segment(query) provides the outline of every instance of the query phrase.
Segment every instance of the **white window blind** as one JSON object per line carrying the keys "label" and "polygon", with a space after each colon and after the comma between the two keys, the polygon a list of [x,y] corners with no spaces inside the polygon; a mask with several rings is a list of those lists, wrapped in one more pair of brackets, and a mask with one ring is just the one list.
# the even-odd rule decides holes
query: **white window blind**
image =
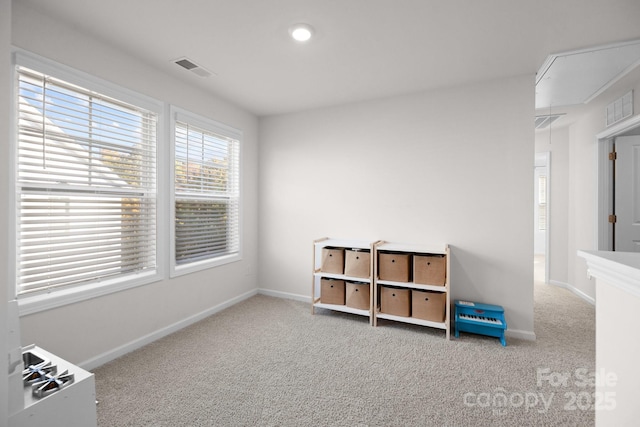
{"label": "white window blind", "polygon": [[19,293],[23,293],[64,286],[90,283],[120,276],[126,277],[156,268],[156,148],[157,114],[23,67],[18,67],[18,91],[17,196],[17,283]]}
{"label": "white window blind", "polygon": [[239,159],[239,140],[194,124],[179,117],[175,123],[175,163],[174,167],[175,205],[175,228],[174,233],[175,255],[175,264],[179,266],[199,261],[219,258],[238,254],[240,246],[239,224],[240,220]]}

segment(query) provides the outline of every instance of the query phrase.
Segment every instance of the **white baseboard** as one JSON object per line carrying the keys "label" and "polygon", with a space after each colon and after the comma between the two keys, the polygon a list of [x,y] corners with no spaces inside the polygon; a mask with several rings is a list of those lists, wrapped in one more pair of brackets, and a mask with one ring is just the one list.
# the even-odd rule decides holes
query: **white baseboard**
{"label": "white baseboard", "polygon": [[303,295],[284,292],[261,288],[258,290],[258,294],[275,297],[294,300],[307,303],[311,303],[311,297]]}
{"label": "white baseboard", "polygon": [[505,336],[508,337],[521,339],[530,341],[534,341],[536,340],[536,336],[534,332],[530,331],[507,329],[505,332]]}
{"label": "white baseboard", "polygon": [[257,294],[257,289],[245,293],[231,299],[180,321],[141,337],[140,338],[78,364],[83,369],[90,371],[104,364],[153,342],[168,335],[193,324],[227,308],[232,306]]}
{"label": "white baseboard", "polygon": [[550,280],[549,283],[551,285],[563,288],[568,290],[581,298],[592,305],[595,305],[595,298],[591,297],[580,290],[569,284],[560,281]]}

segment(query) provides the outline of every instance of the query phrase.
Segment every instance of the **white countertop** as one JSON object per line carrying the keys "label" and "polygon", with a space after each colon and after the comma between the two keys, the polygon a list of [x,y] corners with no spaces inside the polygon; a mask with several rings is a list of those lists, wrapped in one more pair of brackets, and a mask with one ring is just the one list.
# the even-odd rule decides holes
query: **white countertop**
{"label": "white countertop", "polygon": [[588,268],[588,274],[593,277],[611,285],[616,286],[635,296],[640,297],[640,253],[624,252],[597,251],[579,250],[578,255],[586,260]]}

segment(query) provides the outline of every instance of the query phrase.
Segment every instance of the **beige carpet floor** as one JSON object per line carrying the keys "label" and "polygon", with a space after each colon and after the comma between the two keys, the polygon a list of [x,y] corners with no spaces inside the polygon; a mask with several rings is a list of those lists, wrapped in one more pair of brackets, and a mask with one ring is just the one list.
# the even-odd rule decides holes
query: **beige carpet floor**
{"label": "beige carpet floor", "polygon": [[383,321],[375,329],[362,317],[326,311],[311,315],[309,304],[259,295],[96,369],[99,426],[480,426],[485,425],[522,426],[527,425],[586,426],[595,424],[591,398],[594,388],[585,378],[595,370],[594,308],[564,289],[538,283],[535,287],[535,342],[508,338],[508,347],[502,347],[497,339],[468,334],[446,342],[443,331]]}

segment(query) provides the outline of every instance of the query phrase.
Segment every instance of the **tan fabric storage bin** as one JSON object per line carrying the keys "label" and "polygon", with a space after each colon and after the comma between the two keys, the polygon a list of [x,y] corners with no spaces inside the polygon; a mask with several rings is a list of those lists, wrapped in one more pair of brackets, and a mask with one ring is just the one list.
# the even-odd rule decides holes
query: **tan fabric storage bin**
{"label": "tan fabric storage bin", "polygon": [[411,254],[403,254],[379,252],[378,269],[379,279],[400,282],[410,282],[411,264]]}
{"label": "tan fabric storage bin", "polygon": [[368,283],[352,282],[346,282],[346,305],[349,307],[358,309],[369,310],[370,308],[370,286]]}
{"label": "tan fabric storage bin", "polygon": [[413,260],[413,282],[417,284],[423,284],[440,286],[444,286],[446,279],[446,256],[442,255],[414,255]]}
{"label": "tan fabric storage bin", "polygon": [[405,289],[385,286],[381,286],[380,305],[380,312],[393,315],[407,317],[411,316],[410,289]]}
{"label": "tan fabric storage bin", "polygon": [[371,255],[369,250],[345,249],[345,263],[344,274],[348,276],[355,277],[368,278],[370,277]]}
{"label": "tan fabric storage bin", "polygon": [[437,292],[418,290],[413,289],[411,299],[412,317],[435,322],[443,322],[445,318],[446,300],[446,293],[442,292]]}
{"label": "tan fabric storage bin", "polygon": [[322,256],[321,271],[323,272],[339,274],[343,274],[344,270],[344,248],[336,248],[326,247],[322,249]]}
{"label": "tan fabric storage bin", "polygon": [[321,291],[320,302],[322,303],[340,305],[345,305],[345,282],[342,280],[333,279],[321,278]]}

